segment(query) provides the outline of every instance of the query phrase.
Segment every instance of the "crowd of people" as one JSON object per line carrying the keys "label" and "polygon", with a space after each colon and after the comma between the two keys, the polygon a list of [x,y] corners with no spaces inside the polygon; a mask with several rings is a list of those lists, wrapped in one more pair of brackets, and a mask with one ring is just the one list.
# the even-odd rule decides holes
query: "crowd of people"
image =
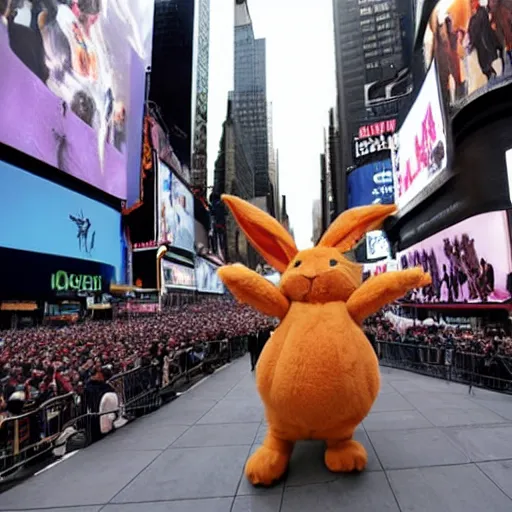
{"label": "crowd of people", "polygon": [[453,348],[461,352],[469,352],[481,355],[512,357],[512,337],[506,333],[502,327],[495,326],[483,328],[475,328],[467,326],[438,325],[434,324],[426,325],[420,321],[414,322],[414,324],[404,328],[399,328],[396,323],[389,319],[382,311],[365,321],[365,330],[368,336],[378,341],[393,342],[443,348]]}
{"label": "crowd of people", "polygon": [[51,327],[40,327],[0,332],[0,339],[3,343],[0,352],[0,380],[3,384],[4,396],[11,395],[16,389],[38,396],[39,401],[70,391],[80,391],[89,382],[108,380],[111,376],[149,363],[179,348],[193,346],[198,343],[239,337],[257,333],[272,326],[272,321],[251,308],[226,299],[214,299],[173,309],[157,315],[142,315],[110,321],[91,321],[59,328]]}

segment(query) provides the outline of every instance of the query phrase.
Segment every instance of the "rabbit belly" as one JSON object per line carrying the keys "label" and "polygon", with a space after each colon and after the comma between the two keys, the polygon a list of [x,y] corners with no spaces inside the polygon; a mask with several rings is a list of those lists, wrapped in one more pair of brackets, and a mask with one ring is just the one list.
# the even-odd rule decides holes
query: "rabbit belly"
{"label": "rabbit belly", "polygon": [[292,305],[289,313],[275,332],[261,356],[257,371],[257,384],[262,399],[267,408],[268,419],[283,426],[292,426],[300,431],[305,438],[323,438],[321,433],[338,429],[355,428],[369,412],[378,394],[380,382],[378,360],[371,345],[362,331],[351,319],[344,303],[331,303],[319,305],[297,303]]}

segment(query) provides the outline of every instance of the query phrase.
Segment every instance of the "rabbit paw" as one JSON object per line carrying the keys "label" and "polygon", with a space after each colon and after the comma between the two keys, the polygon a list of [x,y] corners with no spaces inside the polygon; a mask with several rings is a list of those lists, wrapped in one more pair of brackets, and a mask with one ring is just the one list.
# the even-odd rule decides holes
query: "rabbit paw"
{"label": "rabbit paw", "polygon": [[248,460],[245,467],[245,474],[248,480],[254,485],[270,486],[275,483],[285,474],[290,457],[277,451],[261,446]]}
{"label": "rabbit paw", "polygon": [[333,472],[346,472],[361,471],[365,469],[368,457],[365,449],[359,442],[352,440],[348,440],[337,444],[327,448],[325,455],[325,463],[328,469]]}
{"label": "rabbit paw", "polygon": [[418,288],[427,286],[431,284],[432,283],[432,279],[429,273],[423,271],[422,267],[417,267],[419,268],[414,269],[416,276],[416,287]]}

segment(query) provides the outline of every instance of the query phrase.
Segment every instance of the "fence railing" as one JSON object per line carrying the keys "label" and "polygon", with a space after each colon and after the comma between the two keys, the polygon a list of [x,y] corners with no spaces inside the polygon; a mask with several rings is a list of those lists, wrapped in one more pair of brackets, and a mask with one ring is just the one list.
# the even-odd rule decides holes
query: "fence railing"
{"label": "fence railing", "polygon": [[[240,337],[235,339],[214,341],[176,350],[164,361],[163,365],[155,364],[138,368],[113,376],[108,382],[115,397],[117,406],[101,413],[99,406],[101,394],[88,393],[87,389],[79,394],[73,392],[51,399],[38,407],[34,406],[21,415],[0,419],[0,482],[33,463],[53,456],[56,447],[66,445],[68,434],[77,439],[73,446],[82,447],[98,439],[100,417],[112,414],[123,419],[125,423],[159,408],[166,398],[173,397],[181,382],[185,383],[200,374],[209,374],[232,359],[243,355],[247,349],[247,337]],[[66,451],[65,447],[58,455],[63,455]]]}
{"label": "fence railing", "polygon": [[412,371],[431,376],[478,387],[483,387],[495,391],[512,394],[512,358],[503,356],[462,351],[449,347],[436,347],[396,342],[380,341],[378,340],[373,344],[382,365]]}

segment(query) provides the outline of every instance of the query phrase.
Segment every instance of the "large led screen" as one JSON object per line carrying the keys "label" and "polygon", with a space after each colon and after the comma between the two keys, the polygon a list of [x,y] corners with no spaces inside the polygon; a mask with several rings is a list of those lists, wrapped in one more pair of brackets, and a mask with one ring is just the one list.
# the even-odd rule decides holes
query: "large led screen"
{"label": "large led screen", "polygon": [[394,184],[392,166],[390,158],[379,162],[374,162],[357,168],[348,174],[348,208],[372,204],[392,204],[394,200]]}
{"label": "large led screen", "polygon": [[162,281],[164,285],[164,290],[169,289],[185,289],[196,290],[195,272],[193,268],[188,267],[172,262],[166,260],[162,260],[162,274],[163,278]]}
{"label": "large led screen", "polygon": [[153,11],[151,2],[140,0],[58,0],[16,1],[0,2],[0,45],[2,114],[0,118],[0,141],[43,161],[108,193],[123,199],[128,196],[128,188],[136,187],[140,163],[141,134],[145,86],[145,69],[150,57]]}
{"label": "large led screen", "polygon": [[[0,189],[2,193],[0,204],[0,247],[99,262],[113,266],[116,270],[116,281],[122,280],[122,249],[121,214],[112,208],[8,164],[0,162]],[[37,265],[37,259],[32,264]]]}
{"label": "large led screen", "polygon": [[440,101],[438,91],[435,65],[433,65],[427,75],[416,100],[408,114],[399,132],[398,139],[398,157],[394,159],[394,172],[396,180],[395,189],[395,201],[399,208],[403,208],[422,191],[446,168],[447,162],[446,137]]}
{"label": "large led screen", "polygon": [[509,83],[512,76],[512,30],[511,26],[512,8],[509,3],[501,0],[443,0],[438,2],[431,16],[424,38],[424,50],[427,67],[434,58],[438,69],[440,85],[446,96],[451,112],[455,114],[470,101],[488,91]]}
{"label": "large led screen", "polygon": [[407,302],[428,303],[483,303],[508,301],[511,297],[507,284],[512,270],[511,253],[507,215],[503,210],[483,214],[467,219],[462,222],[450,227],[398,254],[399,265],[401,269],[421,266],[432,275],[432,286],[411,292],[403,300]]}
{"label": "large led screen", "polygon": [[224,286],[217,273],[218,267],[212,263],[201,257],[197,257],[195,270],[197,291],[205,293],[210,293],[223,294],[225,291]]}
{"label": "large led screen", "polygon": [[160,243],[168,243],[175,247],[187,250],[193,253],[194,249],[195,232],[194,213],[194,196],[175,174],[170,169],[167,165],[160,161],[158,171],[158,237]]}

